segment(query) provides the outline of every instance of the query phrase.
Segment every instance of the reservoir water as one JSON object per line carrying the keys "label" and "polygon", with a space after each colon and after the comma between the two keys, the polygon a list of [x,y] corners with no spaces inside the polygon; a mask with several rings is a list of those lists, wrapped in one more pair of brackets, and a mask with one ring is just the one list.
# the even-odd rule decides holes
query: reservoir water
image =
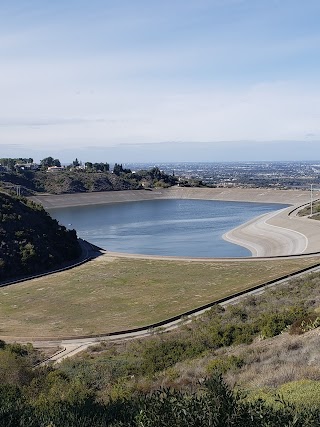
{"label": "reservoir water", "polygon": [[206,257],[238,257],[251,256],[250,250],[228,242],[222,239],[223,234],[257,216],[286,207],[288,205],[241,202],[233,202],[198,200],[151,200],[153,201],[133,202],[65,208],[50,209],[50,215],[68,228],[74,228],[77,232],[78,236],[106,250],[130,253],[175,256]]}

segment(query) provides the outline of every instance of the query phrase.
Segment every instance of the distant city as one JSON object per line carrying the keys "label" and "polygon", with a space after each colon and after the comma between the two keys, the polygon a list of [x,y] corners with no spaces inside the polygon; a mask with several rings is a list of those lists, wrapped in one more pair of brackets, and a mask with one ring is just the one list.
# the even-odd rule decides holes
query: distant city
{"label": "distant city", "polygon": [[[40,171],[65,173],[77,171],[105,173],[110,176],[121,176],[124,180],[141,179],[141,172],[144,178],[146,171],[153,171],[153,181],[148,183],[149,187],[154,187],[156,181],[160,179],[161,172],[167,176],[165,181],[166,185],[221,187],[254,188],[265,188],[311,190],[311,187],[319,190],[320,184],[320,160],[306,161],[272,161],[222,162],[175,162],[107,163],[93,163],[76,159],[70,164],[61,164],[59,159],[48,157],[35,164],[32,159],[22,159],[0,158],[0,182],[18,180],[11,174],[21,174],[30,179],[32,171],[35,175]],[[105,191],[118,188],[101,188],[99,186],[92,191]],[[154,172],[159,175],[155,181]],[[170,179],[174,175],[176,179]]]}
{"label": "distant city", "polygon": [[207,185],[227,187],[272,187],[280,189],[296,188],[299,189],[310,189],[311,184],[320,186],[320,159],[315,161],[289,162],[245,162],[201,163],[127,163],[123,165],[132,170],[148,169],[156,166],[164,172],[170,174],[174,173],[178,177],[184,177],[190,179],[200,180]]}

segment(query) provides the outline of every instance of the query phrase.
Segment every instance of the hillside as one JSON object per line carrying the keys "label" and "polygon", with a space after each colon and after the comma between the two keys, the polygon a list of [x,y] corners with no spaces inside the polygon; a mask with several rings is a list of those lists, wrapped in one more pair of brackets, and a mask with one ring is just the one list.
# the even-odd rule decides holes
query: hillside
{"label": "hillside", "polygon": [[31,202],[24,199],[19,199],[0,192],[0,281],[45,271],[59,265],[64,262],[75,258],[79,255],[80,249],[75,230],[69,231],[63,226],[59,225],[57,221],[52,219],[48,213],[41,207]]}
{"label": "hillside", "polygon": [[56,172],[51,172],[43,169],[33,170],[0,171],[0,186],[7,190],[14,190],[17,185],[21,186],[21,194],[26,195],[34,194],[35,192],[55,194],[108,191],[133,190],[157,187],[169,187],[177,183],[177,178],[162,172],[157,168],[132,172],[129,170],[123,169],[115,173],[107,171],[100,171],[80,169],[67,169]]}
{"label": "hillside", "polygon": [[319,273],[314,273],[268,290],[263,294],[249,297],[236,305],[218,306],[177,330],[165,333],[155,329],[153,336],[131,341],[96,344],[74,358],[64,361],[58,365],[39,368],[32,368],[42,356],[30,346],[0,342],[0,424],[7,427],[42,426],[138,427],[203,427],[207,426],[226,427],[268,427],[277,426],[318,427],[320,423],[319,316]]}

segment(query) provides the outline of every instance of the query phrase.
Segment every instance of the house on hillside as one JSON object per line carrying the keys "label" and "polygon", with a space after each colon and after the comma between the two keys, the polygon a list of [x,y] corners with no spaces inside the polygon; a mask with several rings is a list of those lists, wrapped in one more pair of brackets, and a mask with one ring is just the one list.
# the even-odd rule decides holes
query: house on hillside
{"label": "house on hillside", "polygon": [[36,163],[16,163],[14,166],[14,167],[16,171],[23,170],[37,170],[39,169],[39,165]]}
{"label": "house on hillside", "polygon": [[56,173],[61,172],[65,170],[65,167],[53,166],[49,167],[48,166],[47,172],[54,173]]}

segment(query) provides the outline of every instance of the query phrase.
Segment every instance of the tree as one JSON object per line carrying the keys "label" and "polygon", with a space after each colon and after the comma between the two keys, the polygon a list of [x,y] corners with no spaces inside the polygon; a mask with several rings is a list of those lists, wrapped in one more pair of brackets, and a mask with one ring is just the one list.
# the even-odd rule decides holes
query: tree
{"label": "tree", "polygon": [[104,163],[100,162],[102,163],[95,163],[93,164],[93,168],[94,170],[104,172],[108,172],[109,170],[109,165],[108,163]]}
{"label": "tree", "polygon": [[13,170],[16,162],[16,159],[10,158],[1,158],[0,160],[0,164],[3,166],[5,166],[10,169]]}
{"label": "tree", "polygon": [[54,159],[53,164],[53,166],[61,167],[61,163],[60,163],[59,159]]}
{"label": "tree", "polygon": [[40,165],[44,167],[49,167],[53,166],[53,161],[54,161],[53,157],[50,156],[50,157],[45,158],[41,160],[40,161]]}
{"label": "tree", "polygon": [[161,179],[162,175],[162,174],[159,168],[157,167],[153,167],[150,171],[150,175],[152,178],[153,179],[157,179],[157,180]]}
{"label": "tree", "polygon": [[61,164],[59,159],[54,159],[54,158],[50,156],[46,158],[45,158],[40,161],[41,166],[45,168],[46,167],[50,167],[54,166],[61,167]]}
{"label": "tree", "polygon": [[32,371],[28,363],[28,361],[25,357],[21,357],[14,352],[10,351],[10,349],[0,350],[0,372],[1,380],[2,384],[21,385],[26,384],[32,375]]}
{"label": "tree", "polygon": [[109,171],[110,167],[109,163],[105,162],[104,165],[104,171],[107,172]]}
{"label": "tree", "polygon": [[133,172],[129,169],[124,169],[122,165],[123,164],[119,164],[115,163],[113,170],[113,172],[114,174],[119,176],[122,173],[130,173]]}
{"label": "tree", "polygon": [[118,164],[116,162],[113,169],[113,173],[116,175],[121,175],[119,174],[123,172],[123,169],[122,164]]}

